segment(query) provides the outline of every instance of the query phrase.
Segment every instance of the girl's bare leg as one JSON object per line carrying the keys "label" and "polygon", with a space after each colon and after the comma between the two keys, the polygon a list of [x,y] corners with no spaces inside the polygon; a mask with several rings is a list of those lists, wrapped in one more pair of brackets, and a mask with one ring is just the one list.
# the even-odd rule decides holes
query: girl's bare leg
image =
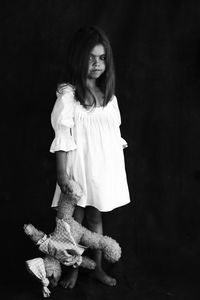
{"label": "girl's bare leg", "polygon": [[[116,279],[111,277],[105,273],[105,272],[102,267],[102,251],[100,250],[94,250],[94,259],[96,263],[96,268],[93,272],[93,277],[97,279],[101,282],[107,285],[111,286],[115,286],[116,284]],[[101,212],[96,209],[96,208],[89,206],[85,208],[86,212],[86,215],[88,227],[91,231],[101,234],[103,234],[103,228]]]}
{"label": "girl's bare leg", "polygon": [[[75,285],[77,281],[78,275],[78,268],[74,268],[72,267],[69,273],[65,276],[64,276],[60,282],[61,283],[59,284],[65,288],[70,288],[70,289],[74,288]],[[82,223],[84,216],[84,208],[78,206],[77,205],[73,216],[76,221],[80,223]]]}

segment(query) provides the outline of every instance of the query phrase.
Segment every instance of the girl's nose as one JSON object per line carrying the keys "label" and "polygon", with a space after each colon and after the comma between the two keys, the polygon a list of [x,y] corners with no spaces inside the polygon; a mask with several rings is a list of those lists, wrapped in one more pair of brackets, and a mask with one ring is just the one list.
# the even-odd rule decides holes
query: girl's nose
{"label": "girl's nose", "polygon": [[97,65],[99,65],[100,59],[97,57],[95,57],[94,59],[94,63],[95,67]]}

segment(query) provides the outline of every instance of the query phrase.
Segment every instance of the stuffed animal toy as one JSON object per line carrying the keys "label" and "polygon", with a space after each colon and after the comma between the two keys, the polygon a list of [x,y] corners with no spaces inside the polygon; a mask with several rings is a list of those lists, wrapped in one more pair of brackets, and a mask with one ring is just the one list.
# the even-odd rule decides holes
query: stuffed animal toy
{"label": "stuffed animal toy", "polygon": [[73,213],[76,205],[82,195],[82,191],[79,185],[75,181],[70,180],[71,189],[73,192],[62,193],[60,199],[57,212],[56,225],[54,232],[47,236],[46,234],[41,231],[36,229],[32,224],[24,225],[24,232],[39,246],[39,250],[46,254],[45,255],[44,259],[40,258],[33,259],[26,262],[29,271],[41,280],[43,284],[43,297],[49,297],[50,293],[49,289],[47,287],[50,281],[52,287],[56,287],[61,276],[61,265],[77,267],[79,266],[90,269],[94,269],[96,265],[94,261],[88,257],[82,255],[86,248],[103,250],[104,258],[113,263],[119,260],[121,256],[121,249],[118,243],[110,237],[92,232],[74,220]]}

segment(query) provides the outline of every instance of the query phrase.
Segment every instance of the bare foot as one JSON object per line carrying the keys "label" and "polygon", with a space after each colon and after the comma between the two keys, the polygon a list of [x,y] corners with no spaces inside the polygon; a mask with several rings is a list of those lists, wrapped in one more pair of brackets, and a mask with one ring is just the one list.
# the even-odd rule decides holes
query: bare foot
{"label": "bare foot", "polygon": [[92,277],[100,281],[100,282],[109,286],[115,286],[117,282],[116,283],[116,279],[111,277],[105,273],[103,269],[99,268],[96,268],[92,273]]}
{"label": "bare foot", "polygon": [[78,268],[74,269],[74,267],[70,272],[70,273],[65,276],[60,282],[60,285],[65,288],[70,288],[70,289],[74,288],[75,285],[77,281],[78,275]]}

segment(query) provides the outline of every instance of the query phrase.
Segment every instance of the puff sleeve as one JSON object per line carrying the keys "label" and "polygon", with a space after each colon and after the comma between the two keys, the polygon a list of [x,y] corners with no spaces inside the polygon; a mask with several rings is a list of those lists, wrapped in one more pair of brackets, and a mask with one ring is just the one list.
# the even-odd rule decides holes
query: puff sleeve
{"label": "puff sleeve", "polygon": [[51,115],[51,123],[55,133],[55,137],[52,143],[50,148],[50,152],[53,153],[57,151],[63,151],[67,152],[68,151],[75,150],[77,147],[74,140],[71,129],[74,125],[74,107],[75,103],[74,94],[73,88],[71,86],[67,86],[64,88],[60,89],[57,93],[57,99],[53,108]]}
{"label": "puff sleeve", "polygon": [[[113,106],[114,108],[117,121],[117,122],[120,127],[121,123],[121,116],[119,108],[118,103],[116,96],[114,96],[112,102],[113,102]],[[128,145],[126,141],[127,140],[124,140],[121,136],[121,141],[122,147],[123,149],[128,147]]]}

